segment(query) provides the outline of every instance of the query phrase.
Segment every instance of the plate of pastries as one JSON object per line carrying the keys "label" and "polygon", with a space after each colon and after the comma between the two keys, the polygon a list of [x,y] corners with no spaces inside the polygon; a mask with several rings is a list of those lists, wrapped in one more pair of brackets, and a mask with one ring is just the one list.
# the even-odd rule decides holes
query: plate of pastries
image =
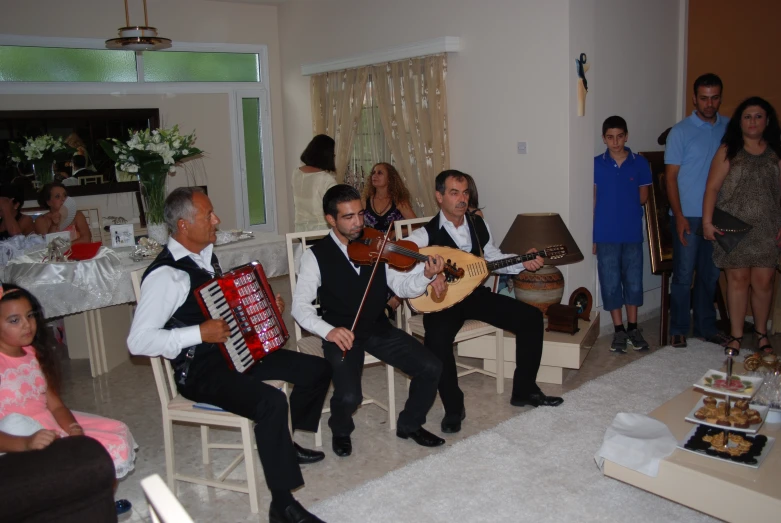
{"label": "plate of pastries", "polygon": [[687,421],[722,429],[726,428],[747,433],[756,433],[762,425],[769,410],[767,406],[751,404],[745,399],[732,400],[729,415],[726,411],[726,401],[706,394],[698,402],[686,418]]}

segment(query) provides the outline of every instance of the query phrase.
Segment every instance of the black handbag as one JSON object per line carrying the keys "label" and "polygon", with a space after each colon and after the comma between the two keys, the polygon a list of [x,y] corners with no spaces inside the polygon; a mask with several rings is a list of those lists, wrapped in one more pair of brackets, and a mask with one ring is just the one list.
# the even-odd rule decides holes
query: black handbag
{"label": "black handbag", "polygon": [[[746,223],[727,212],[716,207],[713,212],[712,219],[712,224],[716,229],[724,234],[715,233],[715,240],[727,254],[728,254],[736,247],[754,226]],[[704,233],[701,225],[696,233],[701,235]]]}

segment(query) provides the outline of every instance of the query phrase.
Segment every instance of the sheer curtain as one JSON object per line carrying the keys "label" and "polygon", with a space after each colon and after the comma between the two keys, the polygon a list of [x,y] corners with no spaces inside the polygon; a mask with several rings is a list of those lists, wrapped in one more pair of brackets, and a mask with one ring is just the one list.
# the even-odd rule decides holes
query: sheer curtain
{"label": "sheer curtain", "polygon": [[382,162],[392,163],[392,157],[390,148],[386,139],[380,118],[379,109],[374,92],[373,79],[369,73],[364,98],[363,109],[361,115],[346,173],[345,182],[362,191],[373,166],[377,163]]}
{"label": "sheer curtain", "polygon": [[314,134],[326,134],[334,138],[336,145],[336,178],[339,183],[343,182],[362,111],[369,67],[324,73],[312,76],[310,81],[313,125]]}
{"label": "sheer curtain", "polygon": [[449,168],[449,147],[447,131],[446,74],[446,56],[442,54],[371,66],[374,91],[386,140],[391,150],[394,165],[404,179],[411,194],[413,209],[418,216],[430,216],[438,211],[434,191],[434,181],[438,173]]}

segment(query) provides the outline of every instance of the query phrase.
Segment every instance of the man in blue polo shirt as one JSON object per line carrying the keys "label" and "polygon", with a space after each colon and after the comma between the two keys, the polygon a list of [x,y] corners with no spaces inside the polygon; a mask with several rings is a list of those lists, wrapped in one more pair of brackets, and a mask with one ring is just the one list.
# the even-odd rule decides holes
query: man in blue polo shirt
{"label": "man in blue polo shirt", "polygon": [[[728,119],[718,114],[723,86],[719,77],[710,73],[698,77],[694,84],[693,102],[695,109],[691,115],[675,125],[668,135],[665,154],[665,181],[673,219],[671,223],[673,242],[673,275],[671,289],[670,330],[672,347],[685,347],[690,325],[690,309],[694,312],[693,336],[717,343],[727,340],[717,331],[714,298],[720,272],[712,260],[713,244],[695,233],[701,225],[703,198],[710,165],[726,129]],[[692,298],[690,293],[693,277],[696,271],[696,279]]]}
{"label": "man in blue polo shirt", "polygon": [[[597,255],[599,281],[604,310],[610,311],[615,330],[611,351],[625,354],[627,343],[631,344],[635,350],[645,350],[649,347],[637,326],[637,310],[643,303],[643,256],[642,205],[646,202],[652,181],[649,163],[646,159],[633,153],[625,144],[628,138],[627,123],[621,116],[611,116],[604,121],[602,129],[603,142],[607,145],[607,150],[594,158],[594,208],[593,253]],[[624,328],[622,317],[622,306],[626,306],[628,326]]]}

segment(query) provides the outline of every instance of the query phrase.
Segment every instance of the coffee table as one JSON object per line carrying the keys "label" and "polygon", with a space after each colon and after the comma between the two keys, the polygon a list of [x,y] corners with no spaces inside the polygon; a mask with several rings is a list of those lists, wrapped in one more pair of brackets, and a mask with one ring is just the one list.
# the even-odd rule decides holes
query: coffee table
{"label": "coffee table", "polygon": [[[759,469],[752,468],[718,460],[679,449],[660,463],[658,476],[654,478],[605,460],[603,474],[723,520],[733,522],[778,522],[781,518],[781,451],[778,447],[781,442],[781,424],[772,425],[765,423],[759,432],[777,440]],[[684,419],[703,394],[693,388],[685,391],[653,411],[649,415],[666,424],[676,439],[680,442],[694,426]],[[735,374],[743,372],[742,366],[735,364]]]}

